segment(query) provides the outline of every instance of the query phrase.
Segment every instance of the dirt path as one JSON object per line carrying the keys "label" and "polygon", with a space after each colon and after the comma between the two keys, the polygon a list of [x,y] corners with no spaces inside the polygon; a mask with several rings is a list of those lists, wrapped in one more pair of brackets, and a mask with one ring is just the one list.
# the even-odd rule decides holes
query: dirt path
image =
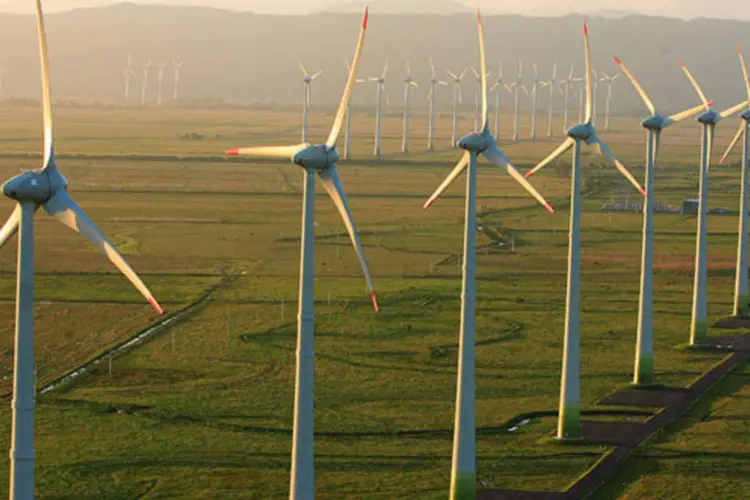
{"label": "dirt path", "polygon": [[712,345],[730,352],[726,358],[687,388],[678,388],[628,389],[609,396],[599,403],[609,406],[650,406],[664,408],[645,423],[623,422],[604,422],[582,421],[583,440],[611,445],[615,448],[565,491],[556,493],[544,492],[504,490],[499,489],[485,490],[478,494],[478,500],[512,499],[525,500],[571,500],[585,498],[592,494],[617,472],[622,463],[641,445],[667,426],[678,420],[697,400],[735,368],[750,359],[750,335],[710,339]]}

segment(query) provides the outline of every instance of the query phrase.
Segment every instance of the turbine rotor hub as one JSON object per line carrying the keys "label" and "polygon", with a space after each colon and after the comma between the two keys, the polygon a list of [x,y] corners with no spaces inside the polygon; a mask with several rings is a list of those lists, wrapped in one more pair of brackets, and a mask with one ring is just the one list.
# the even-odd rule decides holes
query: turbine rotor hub
{"label": "turbine rotor hub", "polygon": [[595,133],[593,127],[589,124],[579,124],[572,127],[568,130],[567,135],[573,139],[580,140],[588,142],[591,138],[595,137]]}
{"label": "turbine rotor hub", "polygon": [[303,168],[310,168],[318,170],[324,170],[335,164],[339,158],[338,152],[333,148],[329,149],[324,145],[310,146],[296,154],[293,158],[293,163]]}
{"label": "turbine rotor hub", "polygon": [[3,184],[2,189],[4,195],[9,198],[19,202],[33,202],[40,205],[46,202],[52,196],[50,180],[47,174],[41,170],[35,170],[22,173],[10,179]]}
{"label": "turbine rotor hub", "polygon": [[486,150],[489,146],[487,139],[484,134],[480,133],[472,133],[462,138],[459,142],[459,147],[463,149],[467,150],[471,152],[480,153]]}
{"label": "turbine rotor hub", "polygon": [[750,108],[739,115],[742,119],[748,122],[750,122]]}
{"label": "turbine rotor hub", "polygon": [[658,114],[656,114],[648,118],[647,118],[641,122],[641,126],[646,129],[658,131],[664,129],[665,118]]}
{"label": "turbine rotor hub", "polygon": [[720,116],[717,112],[710,108],[708,111],[698,117],[697,121],[705,125],[712,125],[716,124],[720,120]]}

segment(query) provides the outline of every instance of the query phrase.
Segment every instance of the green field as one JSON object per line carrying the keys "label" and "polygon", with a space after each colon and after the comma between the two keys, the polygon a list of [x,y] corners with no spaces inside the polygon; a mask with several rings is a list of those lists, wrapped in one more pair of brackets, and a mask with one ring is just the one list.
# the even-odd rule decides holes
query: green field
{"label": "green field", "polygon": [[[290,112],[169,110],[58,109],[55,115],[60,168],[70,183],[70,193],[120,249],[169,312],[188,308],[188,314],[132,349],[102,363],[63,387],[37,396],[37,498],[281,498],[287,495],[290,463],[302,174],[291,164],[223,160],[227,147],[299,142],[298,115]],[[440,120],[439,153],[400,155],[400,119],[395,112],[384,119],[383,159],[372,159],[372,116],[355,116],[353,157],[339,168],[365,248],[383,312],[373,313],[357,261],[334,206],[320,187],[316,201],[316,483],[318,498],[446,498],[449,484],[455,390],[463,228],[463,180],[426,213],[421,206],[460,157],[448,149],[449,120]],[[569,185],[567,161],[544,170],[532,181],[558,210],[550,216],[501,171],[482,162],[479,173],[479,224],[486,229],[478,238],[477,371],[478,477],[488,487],[558,491],[566,488],[605,454],[604,445],[563,446],[550,441],[556,420],[542,417],[512,432],[507,428],[520,414],[556,410],[563,340]],[[36,356],[39,387],[108,352],[158,321],[140,295],[87,242],[40,211],[36,228]],[[631,380],[637,315],[642,217],[637,213],[603,213],[599,208],[613,197],[638,196],[627,181],[593,151],[585,156],[582,252],[582,403],[584,411]],[[750,487],[746,461],[750,381],[747,366],[732,374],[680,422],[635,456],[600,498],[667,498],[729,497]],[[674,349],[688,341],[696,218],[677,214],[656,215],[655,334],[657,382],[684,387],[721,359],[721,354]],[[740,172],[735,164],[711,169],[710,207],[727,207],[729,214],[709,217],[709,323],[731,314],[732,307]],[[665,134],[655,187],[659,203],[676,205],[697,193],[699,127],[693,123],[678,125]],[[5,109],[0,127],[0,179],[40,165],[41,139],[38,109]],[[0,348],[0,383],[7,400],[12,381],[15,250],[10,244],[0,252],[0,324],[5,325]],[[613,133],[601,135],[641,180],[645,133],[636,119],[615,119]],[[500,146],[523,172],[556,146],[561,138]],[[312,115],[312,138],[326,136],[332,117],[321,113]],[[425,116],[414,118],[413,149],[424,149]],[[726,145],[737,127],[731,120],[717,131],[718,150]],[[490,239],[515,240],[515,254]],[[194,131],[206,139],[187,142],[177,137]],[[0,413],[10,430],[9,398]],[[9,449],[9,432],[0,436],[0,448]],[[10,214],[12,202],[3,200],[1,209]],[[7,488],[7,473],[0,475],[0,489]],[[7,453],[0,460],[7,472]]]}

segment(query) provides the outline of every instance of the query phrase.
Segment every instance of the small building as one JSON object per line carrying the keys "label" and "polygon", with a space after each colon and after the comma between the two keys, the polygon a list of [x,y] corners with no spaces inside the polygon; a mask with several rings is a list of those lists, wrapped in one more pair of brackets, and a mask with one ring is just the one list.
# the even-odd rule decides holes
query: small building
{"label": "small building", "polygon": [[682,208],[681,213],[684,215],[697,215],[699,210],[699,199],[684,199],[682,203]]}

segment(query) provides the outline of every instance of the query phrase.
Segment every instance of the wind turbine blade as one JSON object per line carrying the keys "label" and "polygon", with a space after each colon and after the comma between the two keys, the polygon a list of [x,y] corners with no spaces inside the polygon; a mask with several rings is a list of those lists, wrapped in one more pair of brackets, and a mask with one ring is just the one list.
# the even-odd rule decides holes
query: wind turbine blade
{"label": "wind turbine blade", "polygon": [[18,229],[20,223],[21,211],[21,206],[17,204],[14,210],[0,231],[0,248],[2,248],[7,242],[11,238],[15,235]]}
{"label": "wind turbine blade", "polygon": [[432,195],[425,203],[423,208],[426,210],[434,203],[467,167],[469,163],[470,155],[469,151],[465,151],[464,155],[451,173],[446,178]]}
{"label": "wind turbine blade", "polygon": [[494,84],[493,85],[489,90],[490,93],[494,92],[500,86],[499,82]]}
{"label": "wind turbine blade", "polygon": [[45,169],[54,163],[53,136],[53,127],[51,105],[51,89],[48,50],[44,16],[42,11],[41,0],[36,0],[36,9],[40,58],[41,66],[43,119],[44,127],[44,167]]}
{"label": "wind turbine blade", "polygon": [[433,78],[437,78],[437,74],[433,59],[430,56],[429,60]]}
{"label": "wind turbine blade", "polygon": [[745,62],[744,56],[740,48],[738,46],[737,50],[740,60],[747,91],[748,99],[750,99],[750,78],[748,75],[748,71]]}
{"label": "wind turbine blade", "polygon": [[481,126],[486,130],[488,126],[488,91],[486,55],[484,34],[482,20],[480,10],[477,9],[478,28],[480,49],[481,69],[482,103],[482,122]]}
{"label": "wind turbine blade", "polygon": [[315,80],[316,79],[321,75],[323,71],[321,70],[320,70],[315,73],[315,74],[311,76],[311,80]]}
{"label": "wind turbine blade", "polygon": [[446,69],[445,71],[448,73],[451,78],[455,81],[459,80],[458,76],[450,70]]}
{"label": "wind turbine blade", "polygon": [[723,164],[736,146],[739,142],[743,135],[744,134],[746,125],[744,121],[740,125],[739,129],[726,151],[720,160],[718,164]]}
{"label": "wind turbine blade", "polygon": [[740,112],[747,108],[750,104],[750,100],[741,103],[737,105],[727,109],[721,112],[720,115],[723,118],[727,118]]}
{"label": "wind turbine blade", "polygon": [[700,86],[686,66],[681,62],[679,62],[681,68],[691,83],[706,107],[706,108],[710,108],[709,102]]}
{"label": "wind turbine blade", "polygon": [[475,76],[478,81],[480,79],[480,75],[478,71],[474,68],[472,67],[468,67],[468,68]]}
{"label": "wind turbine blade", "polygon": [[588,32],[587,23],[584,23],[585,54],[586,68],[586,99],[585,122],[590,123],[592,119],[593,109],[592,72],[590,54],[589,37]]}
{"label": "wind turbine blade", "polygon": [[468,68],[465,68],[461,74],[459,79],[461,79],[462,80],[465,76],[468,71]]}
{"label": "wind turbine blade", "polygon": [[340,104],[337,114],[326,144],[328,148],[334,148],[336,144],[339,134],[342,128],[353,89],[356,84],[356,77],[362,53],[365,37],[368,21],[369,11],[366,6],[361,29],[350,71],[349,77]]}
{"label": "wind turbine blade", "polygon": [[561,156],[573,147],[575,143],[575,140],[569,137],[561,144],[561,145],[546,158],[535,167],[524,175],[525,178],[529,178],[537,172],[551,163]]}
{"label": "wind turbine blade", "polygon": [[602,154],[610,159],[623,176],[625,176],[645,197],[646,193],[645,190],[635,178],[619,160],[604,142],[597,137],[596,140]]}
{"label": "wind turbine blade", "polygon": [[[671,116],[666,121],[665,126],[668,126],[680,121],[697,115],[706,110],[706,105],[702,104],[695,107],[681,112]],[[709,106],[713,105],[713,101],[709,101]]]}
{"label": "wind turbine blade", "polygon": [[45,210],[65,225],[84,236],[105,254],[109,260],[113,263],[150,303],[159,314],[164,314],[163,310],[149,290],[116,249],[86,214],[67,193],[64,189],[60,189],[44,206]]}
{"label": "wind turbine blade", "polygon": [[411,81],[410,80],[409,85],[415,88],[419,88],[419,86],[416,81]]}
{"label": "wind turbine blade", "polygon": [[618,57],[614,57],[615,61],[631,82],[640,95],[652,115],[656,115],[656,109],[652,102],[640,84],[624,64]]}
{"label": "wind turbine blade", "polygon": [[339,211],[348,232],[360,262],[368,288],[370,292],[374,308],[379,313],[379,308],[363,249],[341,182],[335,164],[329,168],[318,172],[320,178],[324,187]]}
{"label": "wind turbine blade", "polygon": [[526,96],[529,96],[529,92],[527,88],[523,83],[520,87],[522,91],[523,91]]}
{"label": "wind turbine blade", "polygon": [[540,193],[530,184],[528,180],[519,173],[511,163],[509,159],[495,146],[487,149],[483,154],[488,160],[497,166],[502,168],[504,167],[507,173],[515,180],[544,207],[551,213],[555,213],[552,207]]}
{"label": "wind turbine blade", "polygon": [[308,144],[300,144],[292,146],[275,146],[261,147],[241,148],[227,151],[226,154],[230,156],[251,156],[259,158],[287,159],[291,159],[298,153],[308,147]]}
{"label": "wind turbine blade", "polygon": [[304,76],[304,77],[308,77],[309,75],[306,69],[301,61],[298,61],[298,65],[300,69]]}

